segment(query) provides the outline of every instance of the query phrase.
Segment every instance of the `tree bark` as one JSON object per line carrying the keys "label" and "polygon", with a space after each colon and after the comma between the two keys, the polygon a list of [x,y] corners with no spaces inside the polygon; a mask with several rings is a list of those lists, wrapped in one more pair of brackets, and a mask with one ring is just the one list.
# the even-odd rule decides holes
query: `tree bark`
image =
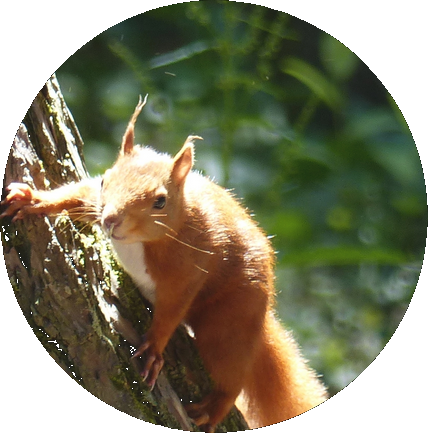
{"label": "tree bark", "polygon": [[[65,213],[54,217],[32,217],[12,223],[9,217],[2,220],[2,239],[7,270],[15,295],[26,319],[43,346],[68,375],[99,399],[132,416],[153,423],[184,430],[197,430],[187,416],[181,404],[198,400],[210,390],[210,381],[192,344],[192,340],[183,327],[176,332],[165,352],[165,364],[152,393],[139,377],[140,360],[130,360],[133,347],[138,346],[141,336],[147,331],[151,318],[151,305],[140,294],[130,279],[116,263],[109,244],[99,227],[71,221]],[[19,128],[10,152],[4,179],[5,186],[12,182],[24,182],[37,189],[50,189],[65,183],[76,182],[88,175],[83,162],[82,151],[83,143],[73,119],[64,101],[55,77],[51,77],[35,99]],[[229,417],[218,427],[218,431],[234,431],[247,429],[242,416],[234,409]]]}

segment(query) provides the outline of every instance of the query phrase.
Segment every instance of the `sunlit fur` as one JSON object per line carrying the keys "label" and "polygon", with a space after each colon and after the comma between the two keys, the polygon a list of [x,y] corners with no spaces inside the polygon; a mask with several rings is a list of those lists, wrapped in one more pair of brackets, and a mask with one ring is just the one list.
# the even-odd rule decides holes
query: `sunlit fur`
{"label": "sunlit fur", "polygon": [[[174,158],[145,147],[133,146],[134,124],[143,104],[140,100],[125,133],[120,154],[114,166],[105,173],[103,180],[87,180],[50,191],[34,191],[24,184],[13,184],[3,204],[9,206],[3,214],[20,218],[33,213],[56,214],[65,209],[76,219],[100,223],[110,237],[120,260],[140,287],[147,287],[147,295],[155,304],[153,322],[135,356],[147,355],[142,376],[152,388],[163,365],[162,353],[172,334],[179,324],[184,322],[192,329],[198,349],[214,383],[213,391],[200,402],[188,405],[187,409],[194,422],[210,433],[227,414],[239,396],[238,403],[251,428],[277,423],[300,414],[323,402],[327,397],[326,389],[307,365],[290,333],[283,330],[274,315],[274,253],[266,236],[246,211],[231,194],[208,179],[191,170],[193,163],[193,141],[200,137],[189,137]],[[159,197],[166,198],[162,209],[155,208]]]}

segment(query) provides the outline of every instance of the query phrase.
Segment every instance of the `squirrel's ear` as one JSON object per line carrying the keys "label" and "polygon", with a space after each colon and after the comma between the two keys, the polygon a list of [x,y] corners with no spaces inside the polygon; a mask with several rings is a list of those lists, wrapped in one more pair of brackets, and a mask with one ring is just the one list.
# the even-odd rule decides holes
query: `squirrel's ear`
{"label": "squirrel's ear", "polygon": [[140,94],[139,101],[129,122],[126,130],[122,140],[121,151],[121,155],[127,154],[132,152],[134,145],[134,126],[139,114],[140,114],[142,109],[146,105],[148,94],[145,97],[143,101]]}
{"label": "squirrel's ear", "polygon": [[202,139],[201,137],[195,136],[189,136],[186,140],[180,151],[176,155],[173,162],[172,174],[172,178],[177,185],[181,185],[184,181],[187,176],[193,165],[194,159],[194,147],[193,142],[197,139]]}

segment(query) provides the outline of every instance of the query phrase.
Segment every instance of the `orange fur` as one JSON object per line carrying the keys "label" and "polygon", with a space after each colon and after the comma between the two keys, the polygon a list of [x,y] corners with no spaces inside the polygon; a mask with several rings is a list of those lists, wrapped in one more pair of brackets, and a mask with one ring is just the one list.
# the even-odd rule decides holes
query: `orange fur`
{"label": "orange fur", "polygon": [[244,387],[243,393],[238,403],[238,407],[246,414],[246,420],[251,428],[273,424],[301,414],[325,401],[327,397],[326,390],[317,377],[314,371],[309,368],[290,332],[284,330],[272,315],[266,315],[263,332],[262,343],[257,351],[251,374]]}
{"label": "orange fur", "polygon": [[[21,218],[27,213],[53,213],[64,209],[93,221],[100,221],[109,236],[124,266],[141,287],[147,284],[155,286],[155,307],[152,325],[134,356],[147,355],[142,377],[153,387],[163,363],[162,352],[180,322],[185,322],[193,329],[196,344],[204,362],[214,381],[214,390],[200,402],[187,405],[189,415],[208,432],[213,432],[216,426],[227,414],[239,396],[238,402],[251,428],[272,424],[298,415],[319,404],[327,398],[325,389],[312,370],[308,368],[291,334],[283,330],[274,317],[274,254],[266,236],[232,195],[206,178],[191,170],[193,163],[193,140],[200,137],[189,137],[175,158],[160,154],[150,149],[133,145],[135,121],[144,104],[140,100],[124,136],[121,151],[115,165],[104,174],[103,184],[87,181],[48,192],[37,192],[22,184],[13,184],[4,203],[10,207],[3,213]],[[136,266],[127,252],[136,247],[142,262]]]}

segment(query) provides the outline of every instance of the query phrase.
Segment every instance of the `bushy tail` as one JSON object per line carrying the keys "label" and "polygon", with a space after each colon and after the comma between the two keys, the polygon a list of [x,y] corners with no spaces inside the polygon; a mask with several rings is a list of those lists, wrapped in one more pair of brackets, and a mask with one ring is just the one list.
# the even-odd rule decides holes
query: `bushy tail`
{"label": "bushy tail", "polygon": [[272,315],[267,315],[265,322],[261,343],[249,378],[237,403],[239,408],[243,413],[251,429],[269,425],[280,422],[298,415],[318,405],[328,398],[326,390],[314,371],[308,367],[295,341],[289,332],[285,331]]}

